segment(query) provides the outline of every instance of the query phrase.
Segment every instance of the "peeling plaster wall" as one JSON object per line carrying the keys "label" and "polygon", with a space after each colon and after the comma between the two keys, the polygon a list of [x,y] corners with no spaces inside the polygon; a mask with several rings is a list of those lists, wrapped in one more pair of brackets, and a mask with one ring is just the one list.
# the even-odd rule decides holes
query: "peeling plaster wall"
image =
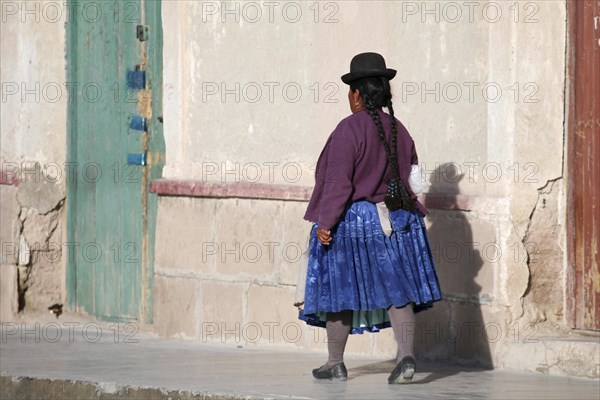
{"label": "peeling plaster wall", "polygon": [[65,296],[62,248],[65,221],[64,202],[65,197],[64,168],[66,149],[67,88],[65,84],[65,13],[62,19],[43,11],[56,11],[56,4],[46,8],[49,2],[41,1],[26,5],[30,13],[25,13],[25,3],[11,2],[2,4],[3,20],[0,26],[1,47],[2,117],[0,121],[0,160],[3,183],[16,181],[18,186],[0,184],[0,209],[2,224],[2,251],[0,273],[0,321],[9,321],[16,318],[18,309],[44,309],[54,302],[62,302]]}
{"label": "peeling plaster wall", "polygon": [[[445,297],[433,310],[418,316],[417,347],[420,357],[531,370],[569,372],[568,361],[554,362],[550,354],[559,354],[562,360],[582,352],[580,348],[545,343],[527,347],[530,336],[564,334],[564,222],[563,138],[565,62],[565,2],[479,2],[470,10],[461,2],[280,2],[271,9],[266,3],[209,2],[185,1],[163,1],[164,59],[164,108],[167,178],[312,185],[315,162],[325,140],[340,119],[348,115],[347,87],[339,81],[354,54],[364,51],[380,51],[399,75],[392,83],[396,113],[414,137],[423,167],[428,171],[432,193],[468,196],[469,212],[434,210],[426,219]],[[320,350],[325,347],[319,333],[297,324],[291,302],[299,263],[294,256],[280,251],[286,244],[303,245],[308,226],[301,219],[305,203],[273,201],[163,198],[159,204],[156,250],[155,328],[161,335],[190,337],[202,340],[289,346]],[[54,162],[64,166],[66,149],[65,22],[26,21],[20,15],[0,24],[3,86],[0,159],[3,172],[22,177],[20,186],[0,185],[2,228],[0,321],[14,319],[20,293],[26,307],[39,308],[64,298],[64,267],[60,251],[50,245],[64,239],[64,182],[44,179],[44,167]],[[351,338],[347,352],[386,357],[396,352],[391,332]],[[44,90],[55,83],[64,90],[57,100]],[[253,342],[247,329],[261,326],[264,334]],[[598,371],[578,366],[579,374],[597,376]],[[248,252],[258,243],[264,259]],[[278,323],[272,342],[267,334]],[[600,361],[590,355],[590,368]],[[463,15],[456,21],[455,5]],[[226,334],[226,328],[237,329],[236,334]],[[297,327],[302,336],[290,336]]]}
{"label": "peeling plaster wall", "polygon": [[[565,4],[560,2],[551,2],[541,7],[539,29],[533,32],[521,24],[514,33],[519,40],[512,68],[517,81],[535,82],[539,87],[539,102],[515,103],[514,111],[515,127],[512,133],[514,159],[520,161],[521,165],[527,169],[520,179],[512,182],[510,214],[512,227],[511,238],[524,241],[530,218],[538,200],[538,190],[547,186],[548,182],[562,177],[563,172],[564,114],[564,104],[566,36],[566,13]],[[524,295],[526,288],[522,283],[528,274],[525,263],[521,262],[512,266],[519,283],[510,276],[505,279],[507,290],[504,294],[510,303],[514,304]],[[512,316],[518,316],[521,312],[516,305]],[[563,241],[557,240],[555,245],[559,247]]]}
{"label": "peeling plaster wall", "polygon": [[[415,138],[421,164],[428,171],[432,194],[467,197],[469,211],[433,210],[426,220],[445,298],[433,310],[418,316],[417,345],[419,357],[508,368],[550,371],[538,350],[526,346],[530,338],[564,334],[564,233],[563,164],[566,27],[566,2],[475,2],[471,10],[461,2],[336,2],[316,17],[309,3],[298,3],[303,17],[292,23],[283,16],[284,1],[270,16],[265,5],[256,3],[263,13],[260,17],[238,2],[182,2],[163,4],[165,32],[164,74],[166,159],[165,178],[208,181],[313,184],[314,165],[324,142],[339,120],[348,115],[347,88],[338,78],[347,71],[352,55],[365,51],[379,51],[399,74],[392,82],[396,114]],[[180,335],[205,339],[206,327],[220,311],[233,310],[227,320],[230,325],[253,323],[252,316],[261,313],[257,292],[270,293],[278,311],[271,319],[291,323],[293,310],[284,305],[294,286],[293,279],[281,280],[282,273],[293,277],[296,270],[282,262],[266,275],[252,275],[251,267],[222,255],[222,245],[232,249],[252,239],[255,231],[289,231],[287,218],[280,228],[279,209],[292,206],[282,202],[267,202],[276,208],[263,219],[253,217],[254,227],[229,237],[219,235],[219,225],[231,223],[204,213],[209,228],[186,222],[190,216],[223,205],[240,225],[260,202],[244,201],[231,205],[229,200],[161,198],[158,221],[177,220],[181,233],[159,222],[157,237],[157,275],[161,308],[156,316],[157,330],[167,336]],[[394,340],[385,333],[351,338],[348,352],[378,356],[393,356]],[[181,285],[187,289],[190,318],[174,324],[169,300],[160,296]],[[217,287],[234,292],[223,307],[210,301],[207,295]],[[228,339],[219,325],[210,340],[244,340],[242,331]],[[281,92],[284,85],[300,87],[302,95],[292,101]],[[294,346],[319,348],[304,330],[304,340]],[[519,350],[523,360],[509,354],[516,342],[532,351]],[[599,359],[592,359],[592,368],[582,375],[596,376]],[[298,230],[288,239],[301,244],[305,235]],[[202,245],[219,244],[219,252],[210,255]],[[325,11],[332,13],[337,22],[323,23]],[[294,212],[301,217],[304,204],[293,204]],[[289,165],[302,172],[289,175]],[[184,246],[192,236],[196,245]],[[204,300],[193,302],[194,293]],[[576,354],[561,347],[564,354]],[[277,344],[290,345],[289,339]]]}
{"label": "peeling plaster wall", "polygon": [[525,247],[528,251],[528,264],[530,272],[530,278],[528,287],[524,297],[524,308],[528,319],[545,331],[555,333],[560,329],[565,319],[565,312],[564,308],[565,300],[564,290],[565,272],[563,263],[565,250],[562,245],[564,241],[564,224],[560,217],[559,204],[562,195],[563,183],[562,178],[551,182],[539,190],[539,198],[531,217],[524,243]]}
{"label": "peeling plaster wall", "polygon": [[27,180],[19,185],[17,192],[17,200],[21,206],[19,217],[21,228],[19,240],[18,286],[19,296],[19,308],[27,310],[45,310],[50,304],[61,303],[64,297],[64,265],[62,261],[63,249],[63,223],[65,215],[64,194],[60,191],[61,186],[51,183],[43,183]]}

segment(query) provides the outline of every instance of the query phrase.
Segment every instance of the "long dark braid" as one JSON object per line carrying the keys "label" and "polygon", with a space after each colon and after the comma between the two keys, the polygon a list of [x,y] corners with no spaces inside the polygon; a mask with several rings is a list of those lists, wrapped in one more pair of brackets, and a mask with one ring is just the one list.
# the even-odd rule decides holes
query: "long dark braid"
{"label": "long dark braid", "polygon": [[[385,150],[388,163],[391,169],[392,175],[388,182],[388,187],[385,199],[385,203],[388,209],[394,211],[399,209],[410,210],[414,209],[414,203],[405,186],[400,177],[399,170],[397,150],[397,125],[392,106],[391,92],[388,78],[365,78],[351,83],[350,86],[353,91],[358,89],[365,105],[366,110],[377,127],[378,133]],[[377,110],[384,106],[388,108],[391,118],[391,138],[390,143],[386,140],[383,126]]]}
{"label": "long dark braid", "polygon": [[[414,209],[415,205],[413,199],[408,192],[404,184],[400,178],[398,157],[397,152],[398,147],[397,142],[397,124],[392,104],[391,95],[390,93],[386,107],[388,109],[391,119],[391,127],[392,131],[391,138],[391,146],[393,150],[392,163],[393,178],[396,178],[399,185],[397,192],[398,196],[395,206],[409,211]],[[393,209],[387,203],[388,208]]]}

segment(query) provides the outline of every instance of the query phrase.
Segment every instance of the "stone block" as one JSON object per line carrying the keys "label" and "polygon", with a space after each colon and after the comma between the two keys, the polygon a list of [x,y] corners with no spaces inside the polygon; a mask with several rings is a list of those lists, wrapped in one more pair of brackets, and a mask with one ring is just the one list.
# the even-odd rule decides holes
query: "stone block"
{"label": "stone block", "polygon": [[373,352],[373,334],[366,332],[362,334],[354,334],[349,336],[345,351],[345,354],[352,355],[371,356]]}
{"label": "stone block", "polygon": [[[369,333],[364,333],[362,334],[355,334],[349,336],[345,351],[345,354],[350,355],[373,355],[373,348],[374,336],[380,335],[377,333],[373,334]],[[307,350],[327,351],[327,333],[325,328],[310,326],[306,325],[303,321],[299,321],[304,327],[305,333],[304,331],[305,338],[304,345]]]}
{"label": "stone block", "polygon": [[509,249],[501,249],[497,241],[494,224],[482,219],[467,218],[464,213],[453,211],[433,211],[430,215],[430,224],[428,230],[428,236],[436,264],[441,287],[444,293],[472,296],[476,296],[485,294],[489,295],[494,293],[494,273],[503,253]]}
{"label": "stone block", "polygon": [[556,376],[582,377],[596,379],[600,378],[600,352],[597,338],[586,336],[579,336],[575,335],[550,338],[531,338],[517,342],[512,340],[506,341],[502,349],[502,356],[499,363],[500,368],[541,373]]}
{"label": "stone block", "polygon": [[244,307],[244,300],[247,288],[247,285],[225,282],[218,282],[208,281],[201,284],[201,322],[201,341],[206,342],[239,343],[246,339],[246,335],[253,339],[253,327],[244,325],[243,315]]}
{"label": "stone block", "polygon": [[[303,328],[304,342],[304,347],[308,350],[314,350],[323,352],[327,352],[327,337],[325,328],[317,327],[308,325],[302,321],[298,320],[300,324]],[[295,315],[297,316],[297,312]]]}
{"label": "stone block", "polygon": [[312,224],[303,219],[307,204],[299,202],[284,202],[283,207],[282,260],[279,266],[279,284],[295,285],[297,281],[300,264],[301,253],[308,247],[308,239]]}
{"label": "stone block", "polygon": [[29,276],[25,284],[27,288],[25,295],[25,306],[27,310],[36,310],[47,311],[47,307],[55,303],[59,303],[63,302],[63,285],[64,279],[63,262],[61,258],[61,249],[50,251],[32,251],[30,257]]}
{"label": "stone block", "polygon": [[381,330],[380,332],[372,334],[374,343],[373,348],[373,357],[383,358],[391,360],[396,358],[398,348],[393,329],[391,327]]}
{"label": "stone block", "polygon": [[18,311],[18,284],[17,265],[12,265],[0,264],[0,322],[4,323],[7,322],[13,322],[16,320]]}
{"label": "stone block", "polygon": [[55,183],[50,180],[46,179],[44,174],[41,170],[40,164],[35,162],[35,171],[32,169],[22,173],[21,176],[23,180],[19,185],[17,195],[19,203],[24,207],[32,208],[41,214],[45,214],[56,208],[59,203],[65,198],[65,188],[63,184]]}
{"label": "stone block", "polygon": [[156,332],[163,337],[178,337],[189,338],[198,336],[196,327],[198,310],[196,305],[199,299],[199,284],[197,280],[191,279],[175,278],[155,275],[154,286],[154,327]]}
{"label": "stone block", "polygon": [[285,244],[282,240],[282,201],[276,201],[228,199],[218,201],[216,208],[216,238],[211,258],[216,262],[218,273],[236,276],[247,279],[254,277],[270,278],[275,271],[275,266],[281,262],[283,249]]}
{"label": "stone block", "polygon": [[270,344],[301,347],[304,345],[305,323],[297,319],[297,309],[293,306],[294,294],[293,288],[289,287],[261,286],[263,285],[252,284],[248,290],[247,307],[247,317],[245,323],[248,327],[260,327],[260,336],[248,342],[248,344]]}
{"label": "stone block", "polygon": [[[510,243],[511,251],[516,253],[507,253],[502,260],[502,269],[498,269],[498,288],[495,295],[495,299],[505,304],[509,304],[510,308],[511,316],[508,320],[515,320],[520,318],[524,312],[524,304],[523,297],[527,292],[531,276],[529,267],[524,259],[519,259],[521,254],[525,254],[525,249],[521,241],[522,239],[516,230],[510,230],[506,243]],[[528,312],[535,312],[533,309]]]}
{"label": "stone block", "polygon": [[454,348],[453,359],[460,363],[476,365],[483,367],[493,367],[494,364],[493,353],[494,344],[500,341],[507,332],[503,326],[503,322],[498,322],[490,317],[490,307],[486,306],[482,306],[470,303],[460,303],[456,302],[451,304],[453,319],[449,325],[449,338]]}
{"label": "stone block", "polygon": [[537,322],[548,320],[558,323],[562,322],[564,313],[563,309],[564,297],[564,253],[562,247],[562,239],[564,230],[561,224],[559,204],[559,197],[562,193],[560,189],[563,182],[550,182],[546,188],[540,190],[539,198],[530,222],[524,242],[522,258],[528,261],[528,266],[531,274],[524,304],[525,308],[531,313],[538,314],[539,318]]}
{"label": "stone block", "polygon": [[21,217],[23,220],[23,230],[22,234],[27,242],[28,246],[31,251],[47,251],[51,248],[55,248],[60,247],[60,242],[56,243],[50,243],[50,239],[59,225],[61,214],[59,211],[53,211],[46,214],[39,214],[36,209],[28,208],[25,213]]}
{"label": "stone block", "polygon": [[13,186],[5,185],[0,185],[0,240],[1,246],[0,253],[0,263],[9,264],[17,264],[19,241],[19,235],[21,223],[19,216],[21,208],[16,198],[17,188]]}
{"label": "stone block", "polygon": [[215,222],[214,218],[216,201],[212,199],[202,199],[171,197],[160,197],[158,208],[156,235],[156,270],[167,269],[173,269],[190,270],[203,273],[209,272],[214,264],[214,256],[207,256],[207,251],[211,249],[214,242],[214,236]]}
{"label": "stone block", "polygon": [[433,360],[449,360],[453,350],[453,346],[450,337],[449,329],[450,317],[450,305],[444,300],[434,303],[433,308],[420,312],[415,315],[416,322],[415,337],[415,349],[416,357]]}
{"label": "stone block", "polygon": [[496,223],[478,218],[469,220],[475,244],[473,253],[469,255],[467,262],[470,267],[469,271],[472,273],[472,281],[465,282],[467,289],[467,293],[473,293],[490,297],[494,297],[495,289],[495,274],[501,263],[502,257],[506,257],[511,251],[510,247],[505,249],[499,245],[499,239],[496,232]]}
{"label": "stone block", "polygon": [[511,340],[506,342],[503,344],[502,353],[498,365],[499,368],[504,369],[534,372],[539,368],[547,363],[547,358],[546,349],[544,343],[540,341],[533,343],[514,342]]}
{"label": "stone block", "polygon": [[562,340],[543,340],[546,350],[547,358],[550,370],[549,373],[554,375],[573,376],[577,376],[591,378],[596,380],[600,378],[600,353],[598,340],[560,341]]}

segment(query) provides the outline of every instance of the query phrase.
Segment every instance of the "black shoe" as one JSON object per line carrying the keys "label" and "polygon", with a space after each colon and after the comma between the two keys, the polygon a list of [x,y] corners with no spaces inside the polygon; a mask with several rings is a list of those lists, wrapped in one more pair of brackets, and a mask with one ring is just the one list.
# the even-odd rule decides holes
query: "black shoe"
{"label": "black shoe", "polygon": [[388,384],[402,384],[410,382],[412,379],[416,369],[416,363],[414,358],[410,356],[406,356],[399,362],[392,372],[388,378]]}
{"label": "black shoe", "polygon": [[328,368],[326,364],[317,369],[313,369],[312,374],[315,379],[327,379],[331,380],[334,379],[343,381],[347,381],[347,370],[344,363],[340,363]]}

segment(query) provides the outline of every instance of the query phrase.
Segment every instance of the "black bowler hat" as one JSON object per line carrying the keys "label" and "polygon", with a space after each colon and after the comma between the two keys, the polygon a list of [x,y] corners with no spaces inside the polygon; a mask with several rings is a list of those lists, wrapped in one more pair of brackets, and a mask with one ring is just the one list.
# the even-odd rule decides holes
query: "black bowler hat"
{"label": "black bowler hat", "polygon": [[347,84],[358,79],[369,77],[385,77],[391,80],[395,77],[397,70],[386,68],[385,60],[381,54],[369,52],[359,54],[353,57],[350,66],[350,72],[341,77],[342,81]]}

